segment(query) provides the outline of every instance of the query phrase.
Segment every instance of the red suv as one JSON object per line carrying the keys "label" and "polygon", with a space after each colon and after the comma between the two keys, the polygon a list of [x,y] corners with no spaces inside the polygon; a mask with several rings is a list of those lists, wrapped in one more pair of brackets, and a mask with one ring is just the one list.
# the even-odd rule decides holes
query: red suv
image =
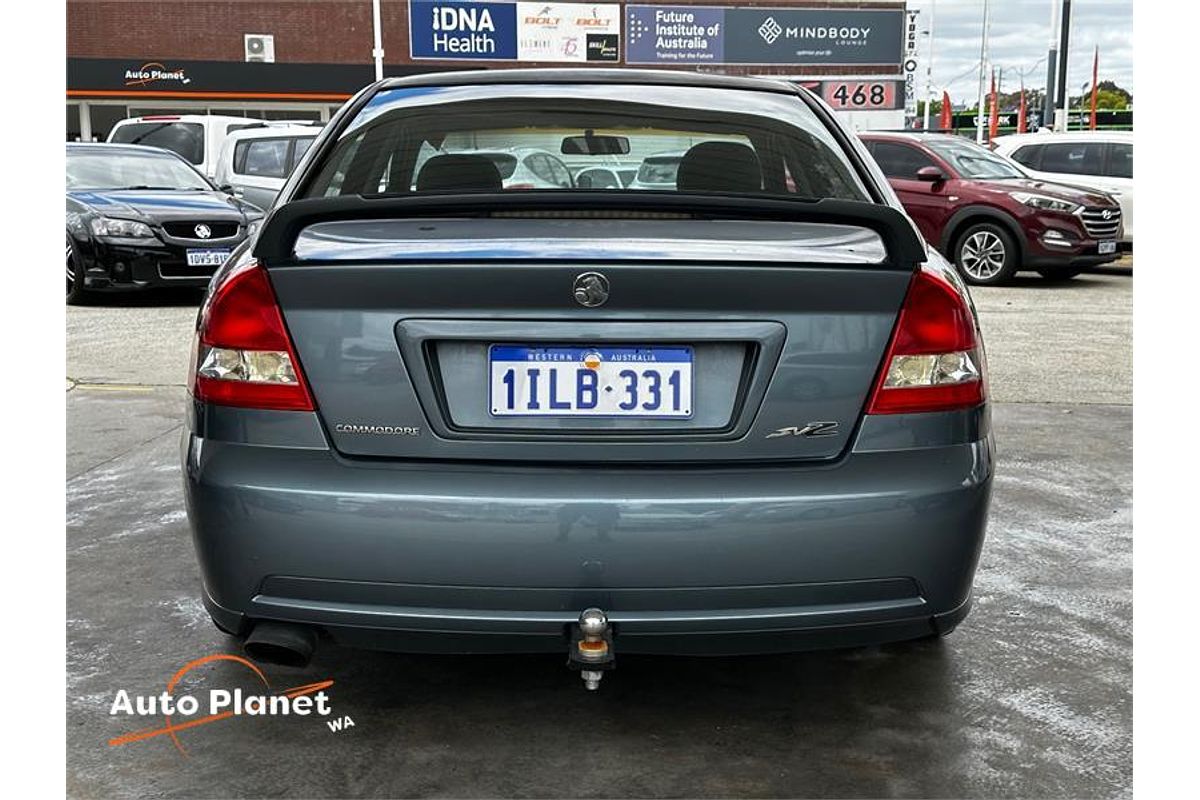
{"label": "red suv", "polygon": [[1068,279],[1080,273],[1084,268],[1116,260],[1121,223],[1120,205],[1106,194],[1030,178],[1015,164],[959,136],[947,134],[863,133],[861,137],[927,241],[955,264],[966,281],[974,284],[995,285],[1007,280],[1020,269],[1034,269],[1048,279]]}

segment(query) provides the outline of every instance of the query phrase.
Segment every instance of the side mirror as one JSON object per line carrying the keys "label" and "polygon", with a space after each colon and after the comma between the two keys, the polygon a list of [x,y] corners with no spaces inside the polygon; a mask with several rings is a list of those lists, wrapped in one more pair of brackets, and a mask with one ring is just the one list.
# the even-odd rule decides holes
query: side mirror
{"label": "side mirror", "polygon": [[947,177],[937,166],[927,166],[919,169],[916,173],[916,180],[934,183],[946,181]]}

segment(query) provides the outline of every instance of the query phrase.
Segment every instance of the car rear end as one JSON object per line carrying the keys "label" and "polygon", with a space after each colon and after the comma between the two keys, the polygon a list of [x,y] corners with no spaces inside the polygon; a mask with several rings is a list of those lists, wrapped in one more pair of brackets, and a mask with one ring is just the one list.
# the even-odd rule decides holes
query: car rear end
{"label": "car rear end", "polygon": [[[647,73],[575,71],[385,81],[349,104],[318,141],[305,174],[294,176],[251,252],[236,253],[214,281],[198,321],[187,429],[182,441],[186,496],[209,611],[219,626],[244,636],[268,624],[319,632],[347,645],[424,652],[564,650],[583,608],[604,609],[620,652],[746,653],[910,639],[947,632],[966,615],[985,527],[994,461],[982,343],[968,295],[951,268],[921,245],[910,222],[891,206],[826,110],[782,84]],[[687,145],[672,191],[502,191],[499,172],[456,145],[467,138],[546,147],[547,137],[584,132]],[[423,143],[445,153],[416,168]]]}

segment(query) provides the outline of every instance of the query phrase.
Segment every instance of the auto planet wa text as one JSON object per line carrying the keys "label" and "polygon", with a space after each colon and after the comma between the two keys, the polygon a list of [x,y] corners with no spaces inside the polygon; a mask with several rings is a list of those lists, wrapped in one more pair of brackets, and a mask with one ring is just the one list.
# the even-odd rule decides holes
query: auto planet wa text
{"label": "auto planet wa text", "polygon": [[[323,690],[315,693],[295,696],[247,694],[240,689],[213,689],[208,692],[206,711],[211,715],[231,712],[236,715],[265,716],[308,716],[315,713],[320,716],[328,716],[331,712],[328,695]],[[165,690],[157,695],[141,695],[131,696],[127,690],[122,689],[117,692],[110,710],[110,715],[148,716],[169,715],[192,716],[200,712],[202,705],[201,700],[193,695],[185,694],[175,697]]]}

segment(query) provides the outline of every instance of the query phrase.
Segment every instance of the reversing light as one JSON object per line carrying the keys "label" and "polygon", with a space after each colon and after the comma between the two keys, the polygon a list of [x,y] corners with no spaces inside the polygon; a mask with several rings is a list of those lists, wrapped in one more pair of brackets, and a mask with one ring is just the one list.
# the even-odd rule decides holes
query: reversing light
{"label": "reversing light", "polygon": [[868,414],[916,413],[975,407],[986,400],[986,381],[982,350],[977,336],[975,323],[966,299],[961,290],[937,272],[923,268],[915,274],[900,312],[881,372],[867,409]]}
{"label": "reversing light", "polygon": [[314,406],[265,268],[250,259],[227,273],[211,293],[200,314],[191,391],[197,399],[216,404],[265,409],[312,411]]}

